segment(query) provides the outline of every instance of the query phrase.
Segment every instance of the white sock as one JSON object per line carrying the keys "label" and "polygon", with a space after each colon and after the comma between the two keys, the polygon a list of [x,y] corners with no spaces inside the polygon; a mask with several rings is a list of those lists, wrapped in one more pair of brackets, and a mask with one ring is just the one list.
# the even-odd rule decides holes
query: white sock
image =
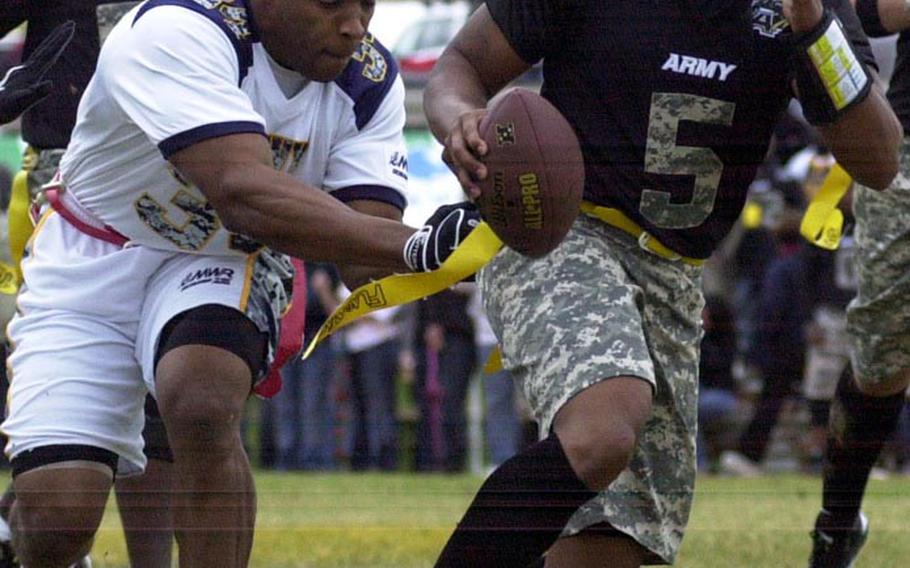
{"label": "white sock", "polygon": [[0,516],[0,541],[4,541],[9,542],[11,539],[11,532],[10,527],[6,520]]}

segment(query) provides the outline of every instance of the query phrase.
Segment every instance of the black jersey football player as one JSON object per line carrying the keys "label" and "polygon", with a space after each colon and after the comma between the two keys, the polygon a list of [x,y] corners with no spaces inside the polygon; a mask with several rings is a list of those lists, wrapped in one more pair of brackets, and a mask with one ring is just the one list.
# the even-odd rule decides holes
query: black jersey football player
{"label": "black jersey football player", "polygon": [[[852,566],[868,534],[869,522],[860,510],[870,472],[885,442],[896,428],[910,380],[910,331],[907,327],[910,265],[910,201],[910,141],[905,137],[900,150],[900,172],[886,192],[873,191],[860,182],[854,186],[853,207],[857,219],[856,242],[858,292],[848,309],[848,330],[851,342],[851,364],[841,378],[830,411],[823,480],[822,510],[816,519],[810,568],[845,568]],[[910,125],[910,11],[905,0],[857,0],[856,9],[866,34],[879,37],[899,32],[896,63],[888,88],[887,97],[906,132]]]}
{"label": "black jersey football player", "polygon": [[485,306],[501,343],[503,363],[520,382],[540,426],[542,441],[501,465],[488,477],[442,552],[436,566],[521,566],[544,561],[547,567],[626,566],[674,562],[687,522],[694,488],[698,347],[701,334],[701,265],[738,218],[750,183],[767,151],[775,124],[794,96],[842,165],[860,182],[874,189],[885,189],[896,174],[902,129],[879,87],[870,48],[849,0],[670,0],[659,2],[605,2],[593,0],[486,0],[439,58],[423,99],[431,127],[469,198],[479,195],[474,180],[486,176],[482,158],[488,149],[477,132],[488,99],[533,64],[543,61],[543,93],[572,123],[583,147],[586,171],[583,211],[562,244],[542,259],[530,259],[504,248],[478,275]]}

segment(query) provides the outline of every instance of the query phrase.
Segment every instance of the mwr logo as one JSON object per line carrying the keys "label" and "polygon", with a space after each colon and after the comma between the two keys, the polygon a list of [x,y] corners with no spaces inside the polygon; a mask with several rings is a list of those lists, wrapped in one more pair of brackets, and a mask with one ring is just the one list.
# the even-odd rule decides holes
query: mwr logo
{"label": "mwr logo", "polygon": [[782,12],[782,0],[753,0],[752,5],[752,24],[753,30],[757,31],[760,35],[771,38],[774,38],[788,28],[788,22]]}
{"label": "mwr logo", "polygon": [[496,144],[500,146],[510,145],[515,143],[515,130],[514,123],[508,123],[504,124],[495,124]]}
{"label": "mwr logo", "polygon": [[389,163],[392,168],[392,173],[406,180],[408,179],[408,158],[406,154],[402,152],[395,151],[390,158]]}
{"label": "mwr logo", "polygon": [[208,267],[203,269],[198,270],[187,273],[180,283],[180,290],[183,291],[194,286],[207,283],[226,285],[231,283],[234,273],[234,269],[226,267]]}
{"label": "mwr logo", "polygon": [[730,73],[736,69],[737,65],[716,61],[711,61],[706,59],[695,57],[671,53],[663,65],[661,69],[666,71],[711,79],[717,79],[722,82],[726,80]]}

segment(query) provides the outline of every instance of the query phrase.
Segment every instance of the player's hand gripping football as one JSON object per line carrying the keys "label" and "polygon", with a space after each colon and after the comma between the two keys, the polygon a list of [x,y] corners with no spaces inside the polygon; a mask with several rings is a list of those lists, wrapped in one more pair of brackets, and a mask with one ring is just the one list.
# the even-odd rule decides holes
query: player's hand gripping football
{"label": "player's hand gripping football", "polygon": [[475,109],[462,114],[451,129],[445,139],[442,159],[457,177],[467,197],[472,201],[476,200],[481,194],[480,187],[474,182],[485,179],[488,170],[481,159],[487,153],[488,148],[480,133],[480,123],[487,111],[486,109]]}
{"label": "player's hand gripping football", "polygon": [[404,260],[413,272],[426,272],[438,269],[457,247],[480,222],[480,215],[476,207],[470,201],[442,206],[436,210],[423,226],[408,239],[403,250]]}
{"label": "player's hand gripping football", "polygon": [[790,24],[791,29],[794,34],[801,34],[812,30],[818,25],[822,18],[823,12],[823,8],[821,0],[783,0],[783,12]]}
{"label": "player's hand gripping football", "polygon": [[72,38],[75,27],[74,21],[68,21],[55,28],[52,32],[38,47],[25,62],[11,68],[0,82],[0,123],[10,122],[49,94],[53,86],[51,81],[41,81],[44,76],[57,60]]}

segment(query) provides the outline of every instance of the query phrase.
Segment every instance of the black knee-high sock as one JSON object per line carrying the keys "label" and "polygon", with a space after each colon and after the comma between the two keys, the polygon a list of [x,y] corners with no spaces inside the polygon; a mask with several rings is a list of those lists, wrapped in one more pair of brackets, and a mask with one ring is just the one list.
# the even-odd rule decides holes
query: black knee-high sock
{"label": "black knee-high sock", "polygon": [[854,383],[849,364],[840,379],[830,411],[828,437],[823,476],[823,507],[831,514],[836,525],[851,526],[860,509],[869,474],[890,434],[895,430],[904,402],[904,392],[886,397],[871,397],[860,392]]}
{"label": "black knee-high sock", "polygon": [[578,477],[572,468],[556,435],[552,433],[548,438],[534,445],[505,462],[487,478],[437,560],[436,568],[468,567],[473,568],[523,568],[535,561],[555,542],[570,518],[581,505],[596,495]]}

